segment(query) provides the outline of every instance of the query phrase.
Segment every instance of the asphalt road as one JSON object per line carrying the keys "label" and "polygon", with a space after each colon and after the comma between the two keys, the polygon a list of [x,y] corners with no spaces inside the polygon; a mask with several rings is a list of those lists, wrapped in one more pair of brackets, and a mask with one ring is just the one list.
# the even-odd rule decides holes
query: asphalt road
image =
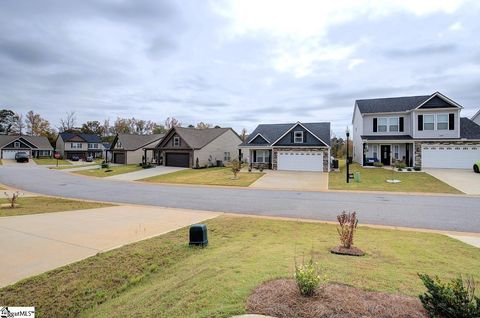
{"label": "asphalt road", "polygon": [[333,221],[342,210],[357,211],[361,223],[471,232],[480,232],[480,197],[454,196],[401,195],[391,194],[339,192],[306,192],[248,189],[178,186],[162,185],[89,178],[35,166],[0,166],[0,183],[24,190],[42,194],[73,198],[191,209],[213,211],[315,219]]}

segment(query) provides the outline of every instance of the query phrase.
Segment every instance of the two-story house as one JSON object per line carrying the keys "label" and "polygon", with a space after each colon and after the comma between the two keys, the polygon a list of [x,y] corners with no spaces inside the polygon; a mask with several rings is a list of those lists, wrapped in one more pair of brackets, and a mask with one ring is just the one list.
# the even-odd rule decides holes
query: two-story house
{"label": "two-story house", "polygon": [[385,165],[391,165],[397,162],[403,162],[410,166],[415,166],[427,168],[466,168],[470,169],[475,161],[480,159],[480,126],[467,118],[461,118],[462,106],[439,92],[430,95],[356,100],[352,122],[353,126],[353,156],[355,161],[363,165],[369,165],[376,161],[381,162]]}
{"label": "two-story house", "polygon": [[94,158],[103,158],[103,152],[104,150],[101,138],[99,135],[79,133],[61,132],[58,136],[56,140],[56,147],[55,151],[59,153],[63,158],[70,159],[74,156],[84,159],[88,156],[92,156]]}
{"label": "two-story house", "polygon": [[247,161],[254,168],[262,167],[267,169],[280,170],[305,171],[313,171],[328,172],[330,167],[330,123],[326,122],[312,123],[299,123],[275,124],[261,124],[251,133],[246,141],[239,146],[243,159]]}

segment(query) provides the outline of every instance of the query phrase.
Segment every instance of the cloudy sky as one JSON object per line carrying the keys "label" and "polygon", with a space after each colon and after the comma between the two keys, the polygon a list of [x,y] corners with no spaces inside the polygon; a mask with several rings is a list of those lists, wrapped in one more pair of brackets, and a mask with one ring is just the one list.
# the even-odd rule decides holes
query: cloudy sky
{"label": "cloudy sky", "polygon": [[309,121],[331,121],[334,132],[340,135],[350,122],[354,99],[408,95],[422,95],[440,91],[464,106],[463,116],[471,116],[480,105],[480,1],[435,0],[360,1],[246,0],[231,1],[95,0],[70,1],[62,0],[0,0],[0,107],[24,113],[32,109],[50,120],[54,127],[67,111],[76,111],[79,121],[133,117],[163,122],[166,117],[174,116],[187,125],[202,121],[252,131],[258,123]]}

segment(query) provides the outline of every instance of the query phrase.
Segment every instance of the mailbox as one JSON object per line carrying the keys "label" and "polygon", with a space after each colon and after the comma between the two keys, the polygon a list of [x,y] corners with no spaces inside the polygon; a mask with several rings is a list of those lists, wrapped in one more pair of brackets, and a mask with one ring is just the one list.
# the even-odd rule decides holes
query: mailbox
{"label": "mailbox", "polygon": [[208,244],[207,228],[206,224],[195,224],[190,226],[189,235],[189,245],[192,246],[207,246]]}

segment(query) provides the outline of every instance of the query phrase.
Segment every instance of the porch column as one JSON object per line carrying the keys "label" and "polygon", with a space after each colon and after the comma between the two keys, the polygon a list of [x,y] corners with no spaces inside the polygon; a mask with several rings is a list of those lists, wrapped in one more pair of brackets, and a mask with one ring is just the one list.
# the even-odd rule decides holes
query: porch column
{"label": "porch column", "polygon": [[366,166],[366,145],[368,144],[364,143],[363,142],[362,151],[362,166]]}

